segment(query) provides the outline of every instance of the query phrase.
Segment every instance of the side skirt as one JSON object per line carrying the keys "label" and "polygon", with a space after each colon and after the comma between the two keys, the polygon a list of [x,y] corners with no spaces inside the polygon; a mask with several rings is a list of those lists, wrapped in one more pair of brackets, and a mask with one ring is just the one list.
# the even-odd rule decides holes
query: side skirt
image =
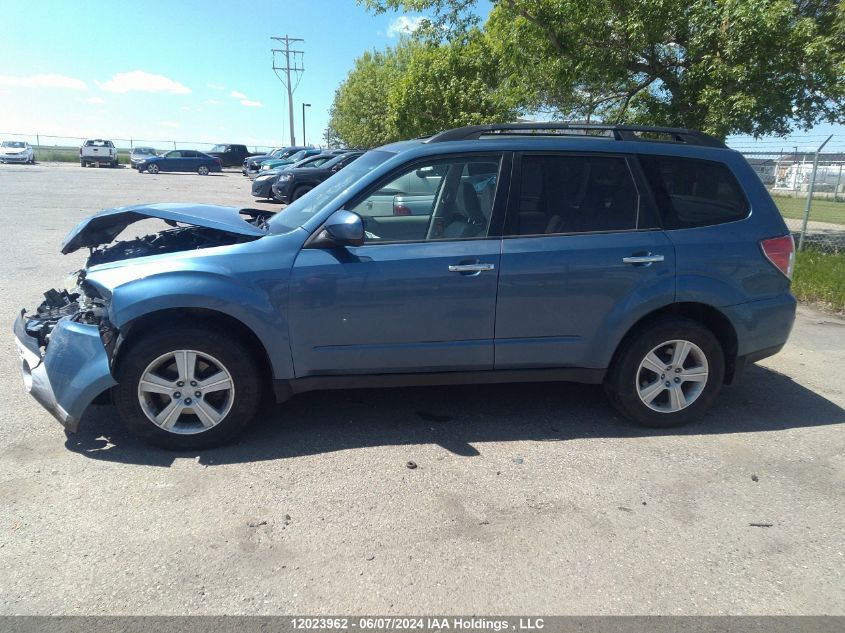
{"label": "side skirt", "polygon": [[607,369],[571,368],[544,369],[492,370],[462,372],[406,373],[362,375],[312,376],[288,380],[273,380],[273,386],[277,402],[282,402],[299,393],[318,390],[356,389],[373,388],[433,386],[477,384],[534,382],[574,382],[586,384],[602,384]]}

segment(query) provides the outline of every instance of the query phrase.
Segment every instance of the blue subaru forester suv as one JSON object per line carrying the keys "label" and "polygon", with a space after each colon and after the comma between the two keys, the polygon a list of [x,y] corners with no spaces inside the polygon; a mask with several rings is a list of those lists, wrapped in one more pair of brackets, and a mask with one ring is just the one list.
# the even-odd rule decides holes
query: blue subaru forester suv
{"label": "blue subaru forester suv", "polygon": [[[72,433],[89,404],[110,397],[129,429],[149,442],[175,449],[199,449],[228,441],[253,418],[263,392],[281,401],[309,389],[555,380],[603,383],[610,400],[626,417],[650,427],[673,427],[703,416],[724,383],[733,382],[746,364],[780,351],[792,328],[796,304],[790,293],[794,243],[770,196],[743,157],[708,135],[682,129],[533,123],[465,127],[372,150],[279,213],[197,204],[149,204],[106,210],[82,222],[65,238],[63,253],[90,248],[87,266],[70,277],[63,290],[50,290],[35,313],[22,312],[14,326],[26,387]],[[164,220],[170,227],[146,237],[114,241],[129,224],[149,218]]]}

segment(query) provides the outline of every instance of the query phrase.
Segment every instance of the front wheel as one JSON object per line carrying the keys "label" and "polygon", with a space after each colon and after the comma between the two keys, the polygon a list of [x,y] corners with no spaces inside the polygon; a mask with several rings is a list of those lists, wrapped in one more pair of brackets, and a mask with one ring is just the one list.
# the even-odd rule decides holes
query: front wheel
{"label": "front wheel", "polygon": [[156,164],[151,164],[147,166],[146,171],[151,174],[158,174],[159,172],[159,166]]}
{"label": "front wheel", "polygon": [[625,416],[645,426],[661,428],[669,428],[682,425],[702,417],[718,395],[724,378],[725,366],[724,354],[720,344],[712,332],[698,322],[685,318],[673,317],[652,322],[632,333],[623,343],[616,356],[605,381],[605,390],[611,403]]}
{"label": "front wheel", "polygon": [[313,188],[309,186],[300,186],[294,190],[291,197],[291,201],[294,201],[300,198],[306,194]]}
{"label": "front wheel", "polygon": [[197,172],[199,175],[203,176],[207,176],[209,173],[209,169],[206,165],[202,165],[198,167]]}
{"label": "front wheel", "polygon": [[213,328],[199,327],[177,327],[144,337],[124,351],[117,368],[118,385],[115,389],[115,402],[121,418],[131,432],[147,442],[172,450],[193,450],[209,448],[229,441],[244,428],[256,413],[260,400],[262,379],[252,354],[239,340]]}

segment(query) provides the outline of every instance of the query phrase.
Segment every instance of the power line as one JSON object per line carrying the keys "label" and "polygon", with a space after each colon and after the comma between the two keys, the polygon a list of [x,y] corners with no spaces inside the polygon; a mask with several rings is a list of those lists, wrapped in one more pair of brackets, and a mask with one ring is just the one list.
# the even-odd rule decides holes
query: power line
{"label": "power line", "polygon": [[[286,35],[282,37],[273,37],[269,39],[283,43],[284,49],[271,49],[273,71],[283,84],[287,91],[289,115],[290,140],[291,146],[296,146],[294,124],[293,101],[293,93],[298,86],[304,71],[304,51],[291,49],[291,44],[295,42],[305,42],[300,38],[293,38]],[[277,53],[284,58],[277,65]],[[291,75],[293,71],[295,84],[292,84]],[[278,73],[284,71],[284,77]]]}

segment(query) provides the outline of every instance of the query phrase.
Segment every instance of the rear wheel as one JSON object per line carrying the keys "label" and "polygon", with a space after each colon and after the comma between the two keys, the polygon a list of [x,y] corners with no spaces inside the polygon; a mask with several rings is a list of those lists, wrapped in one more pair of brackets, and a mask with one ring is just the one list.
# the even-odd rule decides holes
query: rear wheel
{"label": "rear wheel", "polygon": [[611,403],[625,416],[645,426],[664,428],[679,426],[700,418],[712,404],[719,392],[724,378],[725,363],[723,350],[713,333],[695,320],[673,317],[651,322],[633,333],[624,341],[614,360],[605,382],[605,390]]}
{"label": "rear wheel", "polygon": [[209,173],[209,169],[206,165],[202,165],[198,167],[197,172],[199,175],[203,176],[207,176]]}
{"label": "rear wheel", "polygon": [[306,194],[311,191],[313,187],[305,185],[298,187],[292,192],[291,201],[295,201]]}
{"label": "rear wheel", "polygon": [[149,443],[175,450],[193,450],[213,447],[229,441],[244,428],[256,413],[260,400],[262,383],[257,364],[249,350],[237,340],[213,328],[198,327],[184,328],[180,327],[153,334],[138,341],[125,351],[117,371],[118,385],[115,389],[115,402],[121,418],[131,432]]}
{"label": "rear wheel", "polygon": [[147,172],[151,174],[158,174],[159,172],[159,166],[156,164],[151,164],[147,166]]}

